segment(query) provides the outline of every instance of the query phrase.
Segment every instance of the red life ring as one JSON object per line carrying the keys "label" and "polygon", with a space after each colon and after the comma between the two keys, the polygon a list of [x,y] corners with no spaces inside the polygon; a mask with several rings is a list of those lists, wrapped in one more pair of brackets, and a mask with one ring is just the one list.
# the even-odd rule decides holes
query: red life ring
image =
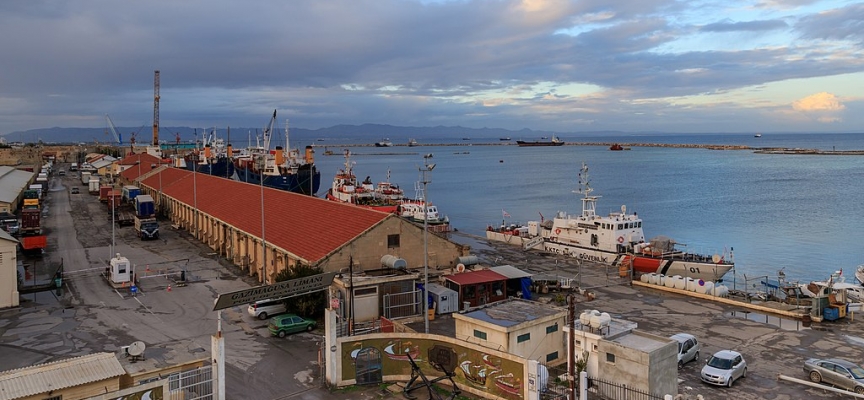
{"label": "red life ring", "polygon": [[624,240],[623,236],[619,236],[617,240],[619,244],[620,243],[623,243],[624,241]]}
{"label": "red life ring", "polygon": [[559,228],[558,227],[555,231],[556,235],[557,235],[561,233],[561,229]]}

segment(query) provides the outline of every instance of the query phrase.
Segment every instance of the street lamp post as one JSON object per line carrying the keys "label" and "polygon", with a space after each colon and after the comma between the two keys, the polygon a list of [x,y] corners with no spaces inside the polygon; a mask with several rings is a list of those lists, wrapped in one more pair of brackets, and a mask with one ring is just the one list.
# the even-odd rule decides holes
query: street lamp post
{"label": "street lamp post", "polygon": [[428,207],[427,184],[430,182],[427,177],[427,173],[431,172],[435,168],[435,163],[429,164],[428,160],[434,156],[431,153],[424,155],[424,166],[420,170],[422,174],[423,193],[424,233],[424,279],[423,302],[423,309],[425,328],[425,333],[429,334],[429,315],[428,292]]}

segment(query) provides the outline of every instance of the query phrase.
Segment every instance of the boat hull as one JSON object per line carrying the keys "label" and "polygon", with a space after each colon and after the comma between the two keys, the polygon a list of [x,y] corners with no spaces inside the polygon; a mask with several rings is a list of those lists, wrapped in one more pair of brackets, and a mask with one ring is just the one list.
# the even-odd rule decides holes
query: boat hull
{"label": "boat hull", "polygon": [[[706,262],[706,261],[638,255],[634,256],[626,253],[617,253],[590,248],[553,242],[545,239],[541,245],[534,247],[545,252],[576,258],[587,261],[615,266],[629,265],[632,258],[634,273],[656,273],[671,276],[677,275],[707,281],[720,281],[726,273],[733,268],[734,264]],[[502,233],[494,231],[486,231],[487,239],[524,247],[532,242],[533,238]]]}
{"label": "boat hull", "polygon": [[[318,190],[320,186],[320,172],[309,163],[300,167],[296,173],[290,173],[278,175],[268,175],[264,177],[263,185],[272,188],[307,195],[314,195]],[[239,181],[258,185],[262,184],[260,174],[252,169],[241,166],[235,166],[235,171],[234,178]]]}
{"label": "boat hull", "polygon": [[539,142],[535,141],[531,142],[521,141],[517,141],[517,145],[520,147],[530,147],[553,146],[563,146],[565,142]]}
{"label": "boat hull", "polygon": [[224,159],[219,159],[213,163],[201,164],[186,161],[186,168],[191,171],[194,170],[197,172],[204,174],[222,177],[231,177],[234,173],[234,163],[226,158]]}

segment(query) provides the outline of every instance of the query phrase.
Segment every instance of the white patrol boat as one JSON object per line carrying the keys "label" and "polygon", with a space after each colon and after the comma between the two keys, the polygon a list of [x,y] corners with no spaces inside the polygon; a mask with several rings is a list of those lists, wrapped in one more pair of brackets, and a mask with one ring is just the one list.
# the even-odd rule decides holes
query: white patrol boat
{"label": "white patrol boat", "polygon": [[674,240],[660,236],[646,242],[642,227],[642,221],[636,213],[627,214],[625,205],[621,207],[621,211],[602,216],[596,215],[596,203],[599,196],[592,196],[588,178],[588,169],[584,162],[579,175],[580,189],[573,192],[582,194],[582,215],[569,215],[565,212],[559,211],[553,220],[529,221],[528,226],[503,224],[500,228],[488,227],[486,233],[487,239],[523,246],[526,250],[536,248],[547,252],[615,266],[632,266],[635,273],[655,273],[671,276],[689,277],[709,281],[720,281],[726,273],[734,267],[731,250],[729,254],[707,256],[678,250]]}

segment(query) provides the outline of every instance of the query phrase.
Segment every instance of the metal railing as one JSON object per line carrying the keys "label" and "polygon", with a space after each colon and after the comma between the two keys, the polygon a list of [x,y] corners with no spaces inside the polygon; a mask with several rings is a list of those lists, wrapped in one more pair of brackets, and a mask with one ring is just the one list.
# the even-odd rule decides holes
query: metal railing
{"label": "metal railing", "polygon": [[663,400],[664,396],[655,395],[639,389],[629,387],[625,384],[608,381],[598,378],[593,378],[588,376],[588,399],[629,400]]}

